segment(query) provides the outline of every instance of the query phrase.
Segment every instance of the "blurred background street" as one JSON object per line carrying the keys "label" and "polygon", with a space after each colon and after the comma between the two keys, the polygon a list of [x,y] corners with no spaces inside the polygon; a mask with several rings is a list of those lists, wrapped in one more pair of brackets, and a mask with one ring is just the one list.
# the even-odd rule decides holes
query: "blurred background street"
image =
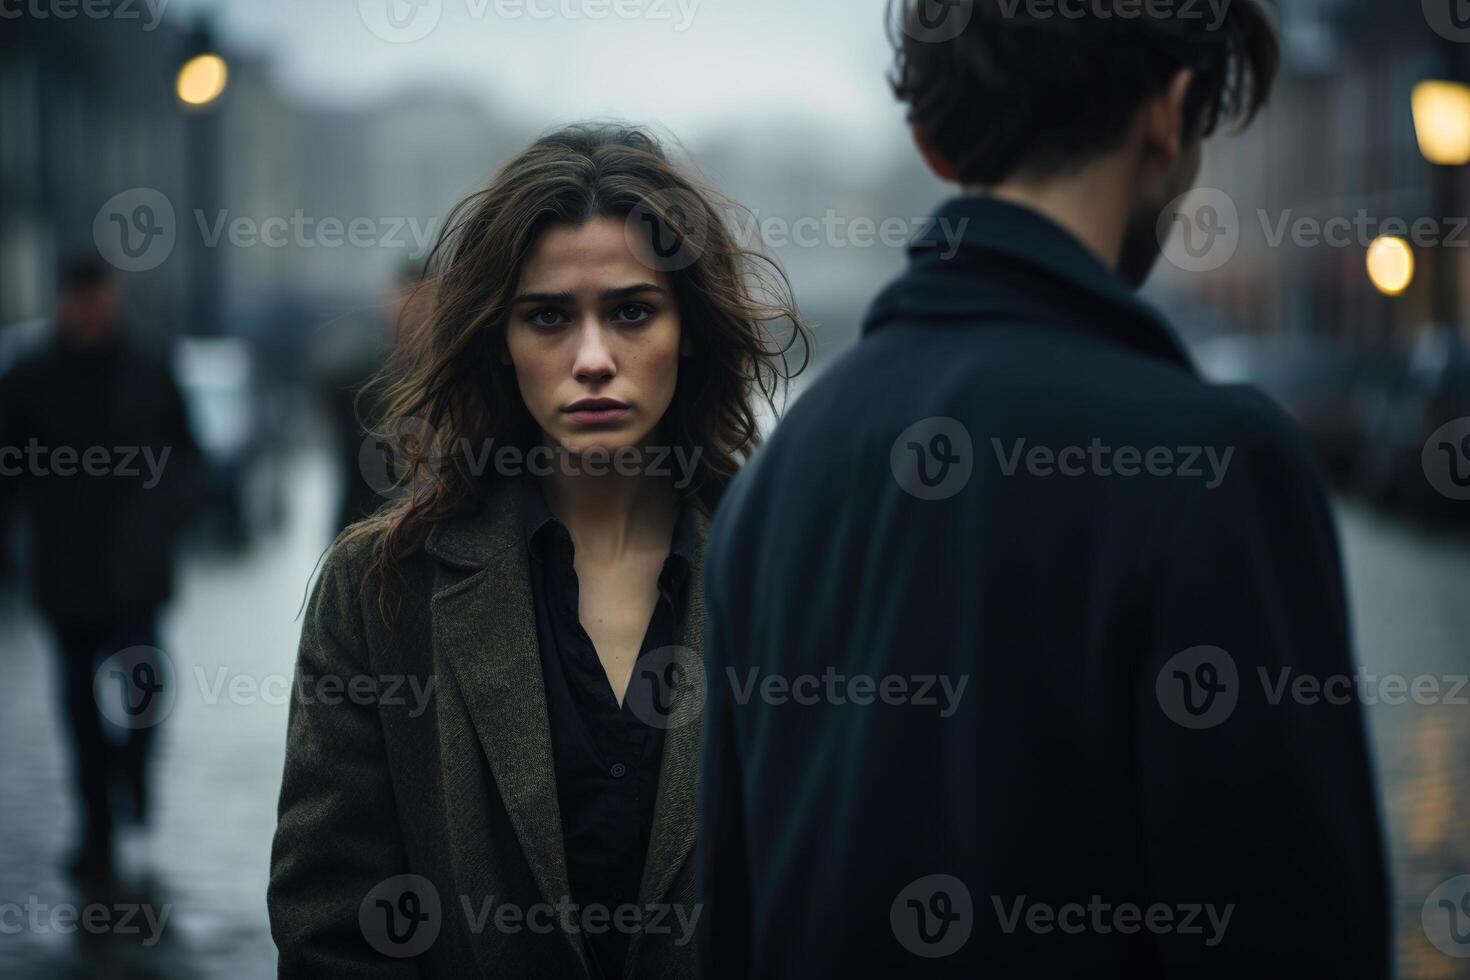
{"label": "blurred background street", "polygon": [[[200,505],[182,532],[176,591],[159,622],[178,697],[158,730],[150,824],[124,830],[115,885],[77,886],[65,871],[83,816],[73,792],[53,641],[35,604],[24,557],[32,529],[15,513],[0,525],[0,907],[40,908],[40,925],[0,929],[0,977],[273,977],[264,899],[301,606],[315,565],[363,481],[349,391],[380,364],[390,326],[450,209],[539,132],[573,119],[617,117],[674,134],[704,179],[753,212],[752,239],[784,266],[817,340],[812,376],[855,341],[866,304],[904,264],[904,244],[865,231],[891,220],[911,230],[951,191],[923,169],[884,81],[883,0],[707,0],[654,17],[602,20],[562,13],[506,19],[483,4],[279,0],[107,3],[97,16],[58,17],[46,2],[12,6],[0,26],[0,377],[52,339],[65,260],[98,254],[122,281],[122,315],[132,339],[171,366],[200,454]],[[1470,685],[1470,560],[1470,392],[1470,229],[1470,33],[1414,4],[1364,0],[1287,0],[1280,11],[1286,72],[1264,117],[1245,134],[1208,143],[1201,193],[1174,216],[1182,226],[1146,291],[1170,315],[1208,376],[1262,386],[1302,424],[1334,486],[1360,661],[1366,675],[1437,679],[1444,697],[1434,704],[1378,702],[1367,709],[1392,847],[1401,978],[1470,978],[1470,962],[1429,942],[1421,917],[1435,887],[1470,870]],[[99,935],[47,926],[47,909],[95,903],[169,910],[160,938],[115,927]],[[1464,459],[1437,455],[1464,435]]]}

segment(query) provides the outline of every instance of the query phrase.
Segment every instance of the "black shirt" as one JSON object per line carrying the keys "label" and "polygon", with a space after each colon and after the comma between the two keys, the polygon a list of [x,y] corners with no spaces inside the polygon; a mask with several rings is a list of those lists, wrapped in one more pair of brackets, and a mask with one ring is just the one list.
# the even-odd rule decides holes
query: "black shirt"
{"label": "black shirt", "polygon": [[[582,910],[593,904],[604,908],[591,923],[602,932],[583,930],[594,976],[615,980],[621,977],[631,934],[616,929],[619,905],[637,905],[654,812],[663,743],[663,729],[640,720],[626,699],[619,706],[593,644],[579,621],[579,587],[573,563],[574,551],[568,529],[551,514],[535,477],[525,476],[516,481],[530,557],[531,582],[549,718],[558,797],[572,899]],[[691,503],[682,503],[669,551],[658,579],[659,597],[639,651],[639,657],[677,643],[695,529]]]}

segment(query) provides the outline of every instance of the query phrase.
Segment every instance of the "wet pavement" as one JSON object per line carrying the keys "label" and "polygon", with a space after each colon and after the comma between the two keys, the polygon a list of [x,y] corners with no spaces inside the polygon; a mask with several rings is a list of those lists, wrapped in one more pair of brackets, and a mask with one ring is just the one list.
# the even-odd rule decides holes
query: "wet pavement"
{"label": "wet pavement", "polygon": [[[271,834],[283,755],[289,683],[308,575],[328,539],[333,481],[323,457],[307,455],[293,467],[296,497],[287,529],[246,556],[190,556],[179,576],[180,592],[163,622],[164,643],[174,665],[179,694],[158,738],[153,823],[125,838],[121,856],[125,882],[111,893],[79,892],[60,871],[78,816],[68,792],[60,718],[53,705],[51,652],[37,621],[9,597],[0,598],[0,659],[6,680],[0,723],[0,903],[11,909],[0,920],[0,977],[266,978],[275,974],[264,901]],[[1368,711],[1392,841],[1397,898],[1400,976],[1407,978],[1470,978],[1470,943],[1461,959],[1439,951],[1427,938],[1421,917],[1431,892],[1447,879],[1470,872],[1470,705],[1470,688],[1452,692],[1456,676],[1470,674],[1470,540],[1412,528],[1348,503],[1340,511],[1359,653],[1368,687],[1382,695]],[[1391,676],[1436,678],[1440,703],[1420,704],[1384,680]]]}
{"label": "wet pavement", "polygon": [[[1444,881],[1470,873],[1470,638],[1470,539],[1407,526],[1355,505],[1338,508],[1363,685],[1379,701],[1366,709],[1389,830],[1396,897],[1399,976],[1408,980],[1470,977],[1470,941],[1454,942],[1438,937],[1456,956],[1442,951],[1427,939],[1424,918],[1427,903],[1433,924],[1443,927],[1445,913],[1426,900]],[[1401,677],[1408,692],[1398,687],[1392,677]]]}

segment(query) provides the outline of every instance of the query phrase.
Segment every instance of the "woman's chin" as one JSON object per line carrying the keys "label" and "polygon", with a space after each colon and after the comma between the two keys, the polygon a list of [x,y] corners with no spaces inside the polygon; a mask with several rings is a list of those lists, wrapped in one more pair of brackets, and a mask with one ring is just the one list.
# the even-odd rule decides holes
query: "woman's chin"
{"label": "woman's chin", "polygon": [[605,432],[572,434],[559,441],[563,451],[574,457],[585,456],[594,459],[610,459],[621,450],[625,456],[637,449],[639,443],[633,432],[603,431]]}

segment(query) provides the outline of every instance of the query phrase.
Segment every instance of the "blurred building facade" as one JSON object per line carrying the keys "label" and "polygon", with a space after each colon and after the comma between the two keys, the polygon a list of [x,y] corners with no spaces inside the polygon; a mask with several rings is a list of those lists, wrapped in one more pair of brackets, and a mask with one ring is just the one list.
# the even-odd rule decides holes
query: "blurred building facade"
{"label": "blurred building facade", "polygon": [[[0,326],[42,316],[50,312],[58,258],[93,247],[93,221],[104,202],[123,189],[143,185],[154,187],[174,201],[187,199],[186,121],[175,106],[172,82],[184,50],[183,34],[164,25],[145,31],[143,18],[40,17],[31,9],[19,8],[0,21],[0,205]],[[189,270],[182,260],[141,273],[129,306],[147,340],[151,324],[177,324],[185,314]]]}
{"label": "blurred building facade", "polygon": [[229,66],[228,86],[218,100],[203,109],[186,106],[175,94],[175,80],[186,59],[214,45],[205,26],[163,19],[149,25],[145,5],[112,1],[86,5],[101,15],[61,17],[45,9],[19,4],[0,23],[0,244],[0,327],[50,315],[59,260],[95,248],[94,220],[114,196],[141,187],[159,192],[172,206],[176,241],[167,258],[150,268],[124,271],[128,311],[141,342],[162,346],[175,336],[224,334],[248,337],[289,367],[323,322],[372,307],[406,261],[424,258],[453,203],[480,185],[525,137],[524,129],[497,123],[481,102],[447,91],[412,91],[363,107],[306,104],[277,88],[268,59],[247,50],[218,50]]}
{"label": "blurred building facade", "polygon": [[[1225,191],[1238,207],[1240,248],[1224,266],[1201,276],[1162,266],[1159,286],[1173,307],[1224,313],[1223,320],[1179,313],[1185,332],[1231,331],[1310,334],[1355,345],[1402,346],[1434,321],[1433,281],[1440,248],[1456,285],[1467,281],[1470,236],[1463,204],[1447,203],[1441,191],[1445,177],[1461,191],[1448,199],[1464,202],[1465,167],[1441,176],[1419,153],[1410,95],[1417,81],[1462,74],[1465,45],[1453,45],[1430,29],[1420,3],[1386,3],[1381,0],[1295,0],[1282,5],[1283,71],[1266,112],[1242,134],[1222,133],[1208,143],[1201,184]],[[1431,220],[1439,246],[1412,244],[1418,272],[1408,291],[1391,298],[1376,290],[1367,274],[1366,254],[1371,238],[1384,231],[1399,231],[1423,219]],[[1334,219],[1338,219],[1335,243],[1301,244]],[[1469,338],[1463,314],[1453,326]],[[1341,218],[1353,225],[1344,235]]]}

